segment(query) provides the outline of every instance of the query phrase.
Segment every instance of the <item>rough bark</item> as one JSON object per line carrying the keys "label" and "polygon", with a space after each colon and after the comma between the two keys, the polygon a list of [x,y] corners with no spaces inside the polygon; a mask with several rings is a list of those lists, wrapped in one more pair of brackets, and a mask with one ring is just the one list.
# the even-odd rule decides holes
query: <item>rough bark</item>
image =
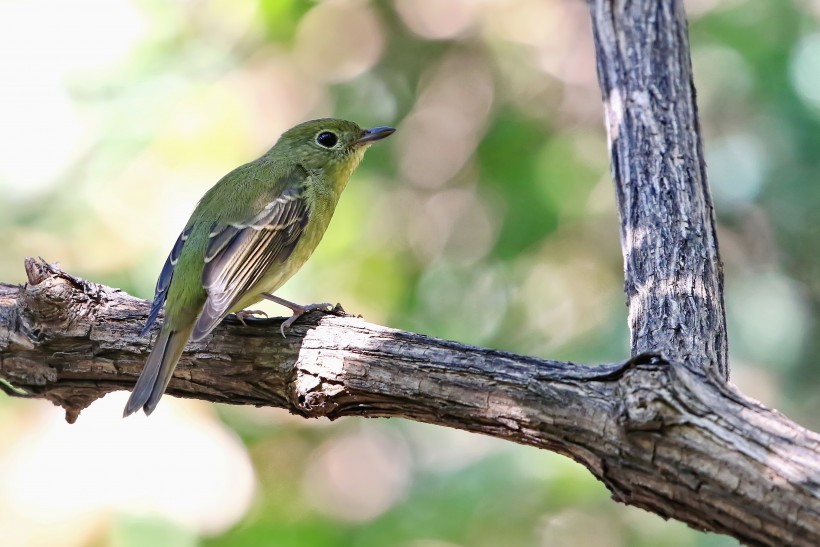
{"label": "rough bark", "polygon": [[713,210],[702,153],[688,41],[686,20],[681,0],[631,0],[595,0],[590,2],[599,81],[603,94],[613,176],[621,219],[621,235],[633,354],[660,350],[669,359],[691,363],[711,370],[721,378],[728,379],[727,342],[723,296],[723,275],[718,250]]}
{"label": "rough bark", "polygon": [[[473,347],[369,324],[357,318],[310,315],[296,324],[286,340],[278,334],[279,320],[265,320],[246,327],[228,321],[202,342],[188,346],[168,390],[173,395],[226,403],[277,406],[307,417],[396,416],[480,433],[565,454],[582,464],[607,485],[616,499],[708,530],[730,534],[750,544],[783,545],[820,545],[820,437],[740,394],[713,375],[691,364],[670,362],[657,355],[641,355],[625,363],[591,366],[545,360]],[[150,340],[138,336],[150,305],[115,289],[80,280],[38,261],[27,261],[29,283],[24,287],[0,284],[0,376],[10,383],[3,388],[12,394],[43,398],[65,407],[70,421],[90,402],[110,391],[132,387],[149,350]]]}

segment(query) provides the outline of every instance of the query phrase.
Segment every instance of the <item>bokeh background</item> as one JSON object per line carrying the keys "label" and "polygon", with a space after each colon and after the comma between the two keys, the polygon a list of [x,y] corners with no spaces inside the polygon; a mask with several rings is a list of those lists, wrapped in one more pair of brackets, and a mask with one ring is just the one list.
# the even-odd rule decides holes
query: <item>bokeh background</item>
{"label": "bokeh background", "polygon": [[[199,196],[228,170],[263,153],[285,128],[306,119],[333,115],[368,125],[395,124],[399,133],[372,149],[345,194],[327,235],[311,261],[279,294],[295,301],[339,301],[372,322],[519,353],[591,363],[623,359],[629,350],[617,223],[586,4],[579,0],[230,0],[1,0],[0,5],[0,281],[24,282],[22,259],[39,255],[79,275],[150,299],[159,268]],[[3,545],[96,546],[327,546],[731,545],[735,542],[611,502],[606,489],[581,467],[558,455],[465,433],[397,420],[304,421],[277,410],[212,405],[166,398],[151,418],[120,419],[123,391],[96,402],[70,427],[49,404],[0,398],[0,533]],[[820,428],[820,375],[813,363],[820,348],[820,222],[820,0],[694,0],[687,2],[697,89],[725,269],[732,378],[743,391],[815,430]]]}

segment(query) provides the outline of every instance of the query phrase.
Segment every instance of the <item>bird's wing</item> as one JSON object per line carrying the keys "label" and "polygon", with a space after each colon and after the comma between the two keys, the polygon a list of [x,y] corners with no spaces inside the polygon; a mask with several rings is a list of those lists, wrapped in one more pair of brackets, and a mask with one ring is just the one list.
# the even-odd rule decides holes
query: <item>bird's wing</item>
{"label": "bird's wing", "polygon": [[211,230],[204,259],[205,264],[202,276],[202,285],[208,293],[208,297],[190,338],[197,341],[207,335],[227,314],[230,310],[275,264],[284,262],[294,250],[308,222],[308,203],[303,193],[305,173],[290,173],[295,183],[288,184],[259,211],[245,221],[225,224],[216,224]]}
{"label": "bird's wing", "polygon": [[175,243],[162,269],[156,285],[154,298],[148,318],[140,336],[145,336],[153,325],[167,297],[167,292],[172,279],[175,267],[178,261],[184,245],[190,234],[192,227],[188,226],[182,232]]}

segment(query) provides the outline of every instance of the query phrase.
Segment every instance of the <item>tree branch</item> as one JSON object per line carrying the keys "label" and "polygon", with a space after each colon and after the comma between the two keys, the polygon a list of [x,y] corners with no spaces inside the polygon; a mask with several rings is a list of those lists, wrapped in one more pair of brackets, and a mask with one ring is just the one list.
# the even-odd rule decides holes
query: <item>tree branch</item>
{"label": "tree branch", "polygon": [[[643,355],[624,363],[592,367],[521,356],[455,343],[369,324],[357,318],[311,315],[297,323],[286,340],[278,334],[279,319],[262,321],[247,327],[228,321],[202,342],[189,345],[170,385],[169,394],[218,402],[282,407],[305,417],[396,416],[484,434],[561,453],[581,463],[608,486],[615,499],[713,531],[727,533],[751,544],[817,545],[820,539],[820,437],[740,394],[695,365],[669,362],[658,356]],[[47,399],[64,407],[71,422],[88,403],[113,390],[131,388],[142,366],[151,341],[137,336],[148,312],[148,303],[111,288],[80,280],[44,263],[27,260],[27,286],[0,285],[0,376],[30,396]]]}
{"label": "tree branch", "polygon": [[728,379],[727,341],[723,295],[723,275],[718,250],[713,209],[702,154],[685,16],[681,0],[635,0],[631,1],[590,0],[599,82],[603,93],[613,176],[621,219],[621,234],[633,354],[659,350],[668,358],[714,369],[718,376]]}

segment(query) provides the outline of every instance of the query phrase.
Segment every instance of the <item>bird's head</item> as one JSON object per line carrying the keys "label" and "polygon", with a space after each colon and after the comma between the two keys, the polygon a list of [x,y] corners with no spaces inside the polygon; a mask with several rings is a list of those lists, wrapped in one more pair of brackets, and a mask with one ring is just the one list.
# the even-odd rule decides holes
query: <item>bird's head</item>
{"label": "bird's head", "polygon": [[274,147],[277,152],[282,152],[310,171],[321,171],[329,176],[347,179],[360,162],[366,149],[372,144],[394,133],[395,128],[383,126],[365,129],[353,122],[339,119],[325,118],[305,122],[294,127],[285,132]]}

